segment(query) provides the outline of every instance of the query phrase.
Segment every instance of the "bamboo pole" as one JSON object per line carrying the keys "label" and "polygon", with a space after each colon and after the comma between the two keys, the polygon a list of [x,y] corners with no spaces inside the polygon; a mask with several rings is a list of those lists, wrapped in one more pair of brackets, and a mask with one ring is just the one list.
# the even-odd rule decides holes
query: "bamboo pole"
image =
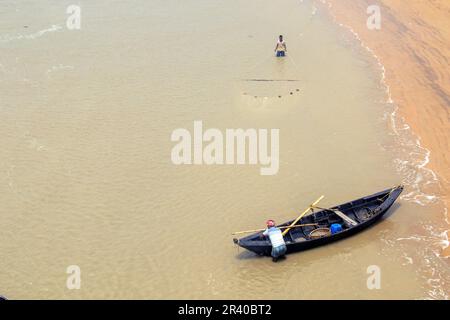
{"label": "bamboo pole", "polygon": [[283,236],[287,234],[287,233],[290,229],[292,227],[307,213],[315,206],[324,198],[324,195],[323,195],[320,197],[313,203],[309,206],[308,207],[304,212],[302,212],[298,218],[294,220],[290,226],[286,229],[284,230],[282,234]]}
{"label": "bamboo pole", "polygon": [[[231,234],[234,235],[235,235],[247,233],[254,233],[264,231],[267,229],[253,229],[255,230],[250,230],[235,232]],[[310,224],[300,224],[298,225],[278,227],[279,229],[292,228],[307,226],[319,225],[316,223],[312,223]]]}

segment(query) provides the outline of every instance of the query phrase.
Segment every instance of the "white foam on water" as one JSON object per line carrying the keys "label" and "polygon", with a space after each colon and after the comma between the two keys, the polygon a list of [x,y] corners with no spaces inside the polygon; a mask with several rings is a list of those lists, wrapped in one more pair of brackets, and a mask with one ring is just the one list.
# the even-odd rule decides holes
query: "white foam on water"
{"label": "white foam on water", "polygon": [[8,42],[16,40],[31,39],[36,39],[40,37],[41,37],[47,33],[54,32],[58,31],[62,29],[62,27],[58,25],[53,25],[50,27],[31,34],[25,34],[13,35],[15,36],[8,35],[0,36],[0,42]]}
{"label": "white foam on water", "polygon": [[411,236],[409,237],[398,238],[395,240],[399,241],[406,240],[421,241],[422,239],[421,237],[417,236]]}
{"label": "white foam on water", "polygon": [[402,253],[402,258],[408,260],[408,263],[403,262],[402,265],[413,264],[418,268],[415,271],[418,277],[422,278],[427,285],[426,290],[427,296],[421,299],[449,299],[448,293],[445,289],[445,284],[450,281],[448,272],[442,271],[448,269],[447,262],[439,254],[438,248],[448,246],[449,242],[446,232],[437,231],[434,226],[424,223],[420,223],[424,233],[412,235],[408,237],[401,237],[394,240],[389,240],[385,239],[385,243],[394,248],[402,250],[407,250],[408,242],[424,243],[419,246],[415,246],[415,251],[408,254],[405,252]]}
{"label": "white foam on water", "polygon": [[404,252],[402,256],[406,261],[403,265],[413,264],[413,258],[410,257],[405,253]]}
{"label": "white foam on water", "polygon": [[51,73],[52,73],[63,70],[74,70],[74,66],[68,65],[58,64],[60,65],[57,65],[53,66],[46,71],[47,78],[48,77],[50,77]]}
{"label": "white foam on water", "polygon": [[[397,143],[403,147],[401,152],[394,152],[399,157],[394,162],[396,169],[403,178],[402,182],[410,191],[407,196],[403,194],[400,198],[404,200],[413,202],[423,206],[436,202],[438,196],[428,194],[423,191],[423,187],[430,184],[439,184],[436,174],[430,169],[427,166],[430,161],[430,150],[422,146],[420,142],[420,138],[414,134],[404,118],[397,114],[398,106],[392,98],[391,90],[390,86],[386,83],[386,70],[380,59],[372,49],[362,40],[357,32],[350,26],[338,22],[336,17],[330,12],[335,22],[339,27],[347,29],[367,52],[375,59],[377,66],[380,71],[380,85],[384,88],[386,96],[385,103],[393,109],[387,111],[383,117],[385,119],[390,119],[390,125],[394,136]],[[333,5],[325,0],[320,0],[320,2],[327,5],[330,10]],[[392,151],[396,151],[399,147],[395,146]],[[409,158],[404,158],[407,153]]]}

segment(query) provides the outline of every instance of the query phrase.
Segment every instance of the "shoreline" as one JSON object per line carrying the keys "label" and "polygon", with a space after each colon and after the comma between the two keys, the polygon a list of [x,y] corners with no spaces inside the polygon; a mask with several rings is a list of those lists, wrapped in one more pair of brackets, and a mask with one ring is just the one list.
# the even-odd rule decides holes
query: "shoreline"
{"label": "shoreline", "polygon": [[[441,70],[450,69],[446,57],[450,55],[450,21],[445,18],[445,12],[450,12],[450,4],[443,1],[431,4],[413,1],[406,6],[397,1],[387,0],[380,0],[381,18],[381,30],[369,30],[366,25],[366,21],[369,16],[365,11],[370,4],[367,0],[358,0],[350,2],[331,0],[320,0],[319,6],[325,6],[328,12],[340,26],[345,28],[376,58],[382,73],[382,83],[385,85],[389,102],[393,104],[395,108],[391,115],[391,125],[394,132],[399,136],[397,131],[402,129],[411,130],[415,138],[416,146],[423,158],[415,164],[416,178],[420,182],[423,176],[438,183],[422,183],[419,188],[426,193],[437,194],[442,201],[445,215],[450,205],[450,156],[444,152],[449,149],[450,139],[448,133],[450,126],[448,107],[450,107],[450,76]],[[441,256],[450,257],[450,245],[442,249]],[[433,196],[424,195],[425,198],[433,199]],[[446,226],[447,239],[450,232]],[[398,129],[399,124],[404,127]]]}

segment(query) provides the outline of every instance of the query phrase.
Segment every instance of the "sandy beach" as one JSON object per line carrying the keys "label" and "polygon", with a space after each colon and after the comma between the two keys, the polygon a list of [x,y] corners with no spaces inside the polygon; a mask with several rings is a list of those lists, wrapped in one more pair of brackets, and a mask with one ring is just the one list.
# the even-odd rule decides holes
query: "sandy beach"
{"label": "sandy beach", "polygon": [[[399,113],[405,120],[419,140],[420,145],[430,151],[429,162],[422,164],[430,169],[437,175],[439,182],[439,189],[432,192],[438,192],[448,210],[449,205],[450,185],[450,139],[449,131],[450,125],[449,109],[450,105],[450,75],[449,71],[450,43],[450,2],[442,0],[432,1],[412,1],[386,0],[379,1],[381,12],[381,28],[377,30],[370,30],[366,24],[369,15],[366,11],[371,1],[363,0],[351,1],[332,0],[326,1],[327,5],[337,22],[348,28],[358,36],[365,46],[369,48],[385,68],[385,81],[389,89],[392,100],[398,107]],[[450,250],[448,246],[442,254],[446,256],[450,255]]]}

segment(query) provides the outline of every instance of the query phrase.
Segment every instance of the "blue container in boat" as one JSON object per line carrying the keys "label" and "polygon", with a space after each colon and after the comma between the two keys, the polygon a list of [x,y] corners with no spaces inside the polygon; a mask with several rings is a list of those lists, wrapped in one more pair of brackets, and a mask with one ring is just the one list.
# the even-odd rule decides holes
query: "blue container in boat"
{"label": "blue container in boat", "polygon": [[334,234],[342,231],[342,227],[341,224],[335,223],[333,224],[332,224],[330,228],[331,234]]}

